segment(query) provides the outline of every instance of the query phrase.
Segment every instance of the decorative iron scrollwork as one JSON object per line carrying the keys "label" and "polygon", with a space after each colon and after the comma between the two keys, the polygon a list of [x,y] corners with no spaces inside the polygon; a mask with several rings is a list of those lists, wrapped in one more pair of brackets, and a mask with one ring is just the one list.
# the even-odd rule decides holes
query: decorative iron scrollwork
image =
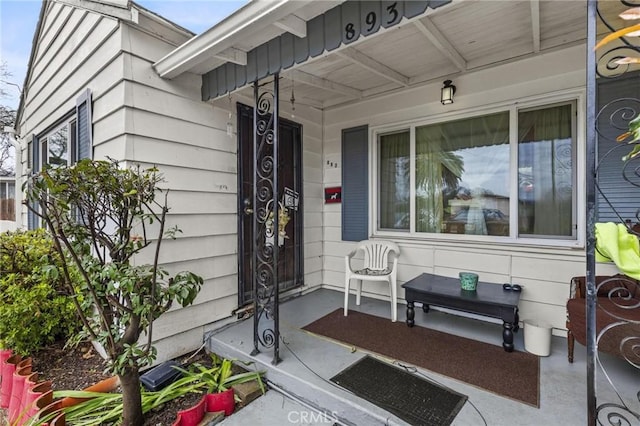
{"label": "decorative iron scrollwork", "polygon": [[278,286],[278,246],[273,244],[274,232],[279,227],[279,203],[273,201],[278,199],[277,164],[278,148],[278,73],[271,82],[263,84],[254,83],[254,162],[255,166],[254,179],[254,202],[255,210],[253,230],[253,255],[254,331],[254,355],[260,352],[260,347],[273,348],[273,364],[279,362],[279,309]]}
{"label": "decorative iron scrollwork", "polygon": [[[595,348],[611,336],[623,336],[616,340],[621,357],[636,368],[640,368],[640,321],[635,319],[640,308],[640,287],[637,281],[615,277],[597,284],[588,283],[588,306],[594,301],[595,310],[588,309],[587,333],[595,343]],[[629,130],[629,123],[640,114],[640,99],[632,97],[620,97],[609,102],[597,111],[595,123],[588,123],[594,126],[599,143],[607,143],[614,146],[606,152],[600,152],[594,176],[590,176],[601,200],[609,206],[621,223],[626,223],[630,232],[640,235],[628,220],[629,211],[622,213],[617,205],[612,202],[614,194],[609,193],[611,185],[600,185],[600,181],[606,178],[611,179],[611,161],[618,161],[621,179],[640,191],[639,161],[635,159],[622,160],[631,149],[627,143],[619,143],[618,135],[622,135]],[[598,369],[588,373],[588,394],[590,421],[595,408],[595,423],[602,425],[631,425],[640,423],[640,415],[637,410],[637,405],[629,405],[628,400],[619,392],[612,375],[595,350],[595,358]],[[596,64],[594,72],[601,79],[617,79],[632,71],[640,71],[639,65],[629,58],[640,57],[640,47],[636,45],[631,37],[621,37],[617,43],[606,44],[596,52]],[[601,0],[596,3],[596,24],[600,30],[604,28],[612,33],[626,26],[618,21],[617,14],[631,7],[640,6],[640,1],[619,1],[620,7],[613,18],[613,2]],[[605,401],[605,397],[596,393],[596,377],[599,373],[603,376],[617,397],[617,401]],[[598,331],[590,326],[598,315],[598,326],[604,315],[609,318],[608,324]],[[587,218],[595,217],[595,204],[587,202]],[[590,97],[589,102],[595,102],[595,87],[586,87]],[[640,206],[637,207],[636,220],[640,223]],[[595,46],[589,44],[586,49],[591,52]],[[635,398],[640,402],[640,391]]]}

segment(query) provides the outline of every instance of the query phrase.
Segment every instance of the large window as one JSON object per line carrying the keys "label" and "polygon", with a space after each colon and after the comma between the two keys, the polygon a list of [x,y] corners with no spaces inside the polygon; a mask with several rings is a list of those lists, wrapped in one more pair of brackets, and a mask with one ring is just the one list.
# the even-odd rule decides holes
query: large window
{"label": "large window", "polygon": [[481,235],[500,237],[575,239],[575,171],[573,167],[575,152],[575,105],[570,103],[519,110],[514,108],[485,115],[432,124],[411,126],[399,131],[377,134],[378,230],[423,233]]}

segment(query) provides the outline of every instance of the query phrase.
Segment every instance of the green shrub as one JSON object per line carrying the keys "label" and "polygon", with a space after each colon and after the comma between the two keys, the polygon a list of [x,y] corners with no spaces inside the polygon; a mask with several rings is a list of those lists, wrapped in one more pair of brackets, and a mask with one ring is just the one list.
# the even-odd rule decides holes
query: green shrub
{"label": "green shrub", "polygon": [[[77,329],[79,323],[73,302],[67,289],[57,270],[61,264],[52,240],[43,229],[38,230],[9,232],[0,234],[0,345],[25,355],[35,351],[58,339],[68,339]],[[78,272],[71,271],[72,276]]]}

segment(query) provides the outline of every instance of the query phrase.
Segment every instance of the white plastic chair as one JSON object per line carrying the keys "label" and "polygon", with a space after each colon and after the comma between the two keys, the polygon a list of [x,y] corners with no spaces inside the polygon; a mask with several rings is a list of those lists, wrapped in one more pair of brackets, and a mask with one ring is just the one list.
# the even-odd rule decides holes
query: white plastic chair
{"label": "white plastic chair", "polygon": [[[362,286],[362,281],[384,281],[388,282],[390,287],[391,317],[394,323],[397,319],[397,263],[400,252],[398,245],[392,242],[376,240],[368,240],[360,242],[355,250],[345,256],[345,276],[344,316],[348,316],[348,308],[351,278],[357,280],[356,299],[356,305],[360,305]],[[364,263],[362,269],[354,270],[351,266],[351,260],[359,250],[364,252]],[[394,252],[392,267],[389,269],[389,255]]]}

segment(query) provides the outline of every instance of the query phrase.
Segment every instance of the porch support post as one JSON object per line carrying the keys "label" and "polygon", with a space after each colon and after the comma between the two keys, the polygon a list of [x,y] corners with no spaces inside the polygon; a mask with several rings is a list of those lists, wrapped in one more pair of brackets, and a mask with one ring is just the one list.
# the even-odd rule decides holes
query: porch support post
{"label": "porch support post", "polygon": [[254,239],[253,244],[252,269],[254,273],[252,286],[254,305],[254,348],[252,355],[258,354],[262,348],[273,348],[273,364],[280,362],[279,353],[279,294],[278,271],[279,233],[278,155],[279,131],[278,121],[279,99],[279,74],[273,75],[273,81],[264,83],[254,82],[254,134],[253,152],[254,168],[253,185],[254,189],[253,200],[254,211],[253,230]]}
{"label": "porch support post", "polygon": [[586,273],[587,353],[587,395],[588,425],[595,425],[597,418],[596,387],[595,379],[596,357],[596,296],[595,273],[595,257],[596,187],[595,183],[596,175],[596,60],[594,49],[596,41],[596,30],[597,0],[589,0],[587,12],[587,40],[586,47],[587,51],[586,76],[587,97],[586,102],[586,182]]}

